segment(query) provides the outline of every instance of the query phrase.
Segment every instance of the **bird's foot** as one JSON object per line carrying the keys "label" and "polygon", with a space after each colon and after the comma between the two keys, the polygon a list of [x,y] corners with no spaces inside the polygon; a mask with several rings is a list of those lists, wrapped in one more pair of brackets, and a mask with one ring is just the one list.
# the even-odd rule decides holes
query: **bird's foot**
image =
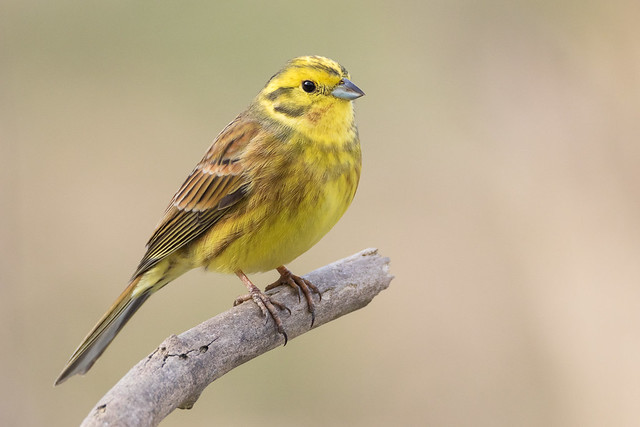
{"label": "bird's foot", "polygon": [[240,271],[236,273],[248,289],[249,290],[249,294],[236,298],[234,302],[234,306],[241,304],[246,301],[253,300],[260,309],[265,319],[268,319],[269,314],[274,321],[278,333],[282,334],[284,338],[284,345],[286,345],[288,341],[288,337],[285,331],[277,309],[288,311],[291,315],[291,310],[283,304],[276,301],[264,293],[250,281],[246,275]]}
{"label": "bird's foot", "polygon": [[304,294],[310,314],[312,318],[311,322],[311,326],[313,326],[315,321],[315,304],[313,300],[313,295],[314,293],[319,295],[319,300],[322,301],[322,295],[317,287],[307,280],[294,274],[284,266],[281,266],[276,269],[280,274],[280,278],[265,288],[265,291],[272,289],[284,284],[292,287],[297,291],[299,302],[301,299],[301,295]]}

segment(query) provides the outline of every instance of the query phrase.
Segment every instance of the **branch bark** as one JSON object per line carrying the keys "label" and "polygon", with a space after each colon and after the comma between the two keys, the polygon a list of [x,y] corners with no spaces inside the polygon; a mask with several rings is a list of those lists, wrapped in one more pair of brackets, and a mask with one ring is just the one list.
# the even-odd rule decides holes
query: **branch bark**
{"label": "branch bark", "polygon": [[[114,425],[123,426],[155,426],[176,408],[190,409],[203,391],[210,383],[236,367],[283,344],[283,337],[275,331],[273,321],[266,322],[255,304],[243,303],[179,335],[171,335],[152,353],[133,367],[96,405],[84,420],[82,426]],[[381,291],[387,288],[393,277],[389,274],[389,259],[379,256],[376,249],[368,249],[316,270],[305,277],[317,286],[322,294],[322,300],[316,304],[316,317],[314,328],[365,306]],[[277,300],[291,309],[291,315],[285,312],[282,316],[283,323],[290,339],[309,331],[311,318],[304,299],[300,303],[296,292],[288,286],[281,286],[268,292],[278,295]]]}

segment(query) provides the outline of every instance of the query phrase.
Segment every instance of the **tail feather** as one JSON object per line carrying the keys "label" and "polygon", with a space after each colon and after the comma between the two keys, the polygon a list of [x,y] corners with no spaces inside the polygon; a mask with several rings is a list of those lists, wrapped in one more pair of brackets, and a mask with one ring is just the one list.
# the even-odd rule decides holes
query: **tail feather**
{"label": "tail feather", "polygon": [[76,374],[83,374],[88,371],[127,322],[153,292],[154,287],[147,287],[140,292],[138,285],[142,276],[135,278],[91,331],[76,350],[55,382],[56,386]]}

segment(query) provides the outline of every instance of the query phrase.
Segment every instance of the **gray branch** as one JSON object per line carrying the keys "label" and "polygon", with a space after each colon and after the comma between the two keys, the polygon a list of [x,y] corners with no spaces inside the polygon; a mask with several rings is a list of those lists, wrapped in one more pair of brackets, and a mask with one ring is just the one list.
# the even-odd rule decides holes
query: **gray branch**
{"label": "gray branch", "polygon": [[[188,409],[192,407],[202,392],[210,383],[236,367],[258,356],[283,344],[283,337],[275,331],[271,318],[266,322],[256,304],[243,303],[177,336],[171,335],[151,354],[133,367],[97,404],[83,421],[82,426],[116,425],[121,426],[156,426],[176,408]],[[392,278],[389,272],[389,259],[379,256],[376,249],[369,249],[316,270],[305,277],[317,286],[322,294],[322,301],[316,303],[316,317],[314,328],[364,307],[381,291],[387,288]],[[286,311],[281,316],[290,340],[309,331],[311,318],[304,299],[300,303],[296,292],[288,286],[281,286],[268,292],[279,296],[275,299],[291,309],[291,316]]]}

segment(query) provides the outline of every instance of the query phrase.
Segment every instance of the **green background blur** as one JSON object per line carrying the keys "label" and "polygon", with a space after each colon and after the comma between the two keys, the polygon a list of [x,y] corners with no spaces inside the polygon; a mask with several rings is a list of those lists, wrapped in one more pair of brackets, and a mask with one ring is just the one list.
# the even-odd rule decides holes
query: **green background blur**
{"label": "green background blur", "polygon": [[[270,76],[294,55],[321,54],[342,62],[367,96],[355,102],[364,156],[363,174],[355,202],[340,223],[315,247],[289,266],[300,274],[373,245],[390,258],[395,281],[365,309],[313,331],[229,373],[206,390],[192,411],[175,411],[163,426],[250,425],[572,426],[637,425],[640,415],[640,3],[636,1],[397,1],[251,2],[173,1],[113,2],[3,0],[0,6],[0,384],[0,425],[63,426],[77,425],[96,402],[132,365],[152,351],[161,341],[229,308],[244,288],[235,277],[192,271],[167,287],[144,306],[87,376],[76,377],[55,390],[51,385],[75,347],[123,289],[169,199],[218,132],[248,104]],[[274,273],[254,277],[261,286],[275,279]]]}

